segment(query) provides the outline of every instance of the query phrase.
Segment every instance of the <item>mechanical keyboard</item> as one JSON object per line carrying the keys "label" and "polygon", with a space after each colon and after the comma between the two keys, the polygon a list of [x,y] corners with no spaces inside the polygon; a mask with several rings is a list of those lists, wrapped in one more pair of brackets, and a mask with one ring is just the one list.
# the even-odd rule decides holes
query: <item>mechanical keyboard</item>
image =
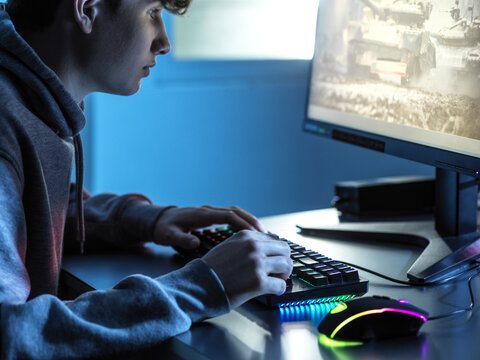
{"label": "mechanical keyboard", "polygon": [[[291,247],[291,257],[293,261],[293,273],[287,281],[287,289],[283,295],[265,295],[255,298],[269,307],[299,305],[345,301],[356,296],[360,296],[366,293],[368,288],[368,280],[360,278],[357,270],[338,261],[304,247],[274,234],[268,234],[279,241],[284,241]],[[234,235],[235,231],[227,227],[212,229],[205,229],[191,232],[200,239],[200,246],[192,251],[175,247],[176,250],[187,258],[194,258],[202,256],[215,246]]]}

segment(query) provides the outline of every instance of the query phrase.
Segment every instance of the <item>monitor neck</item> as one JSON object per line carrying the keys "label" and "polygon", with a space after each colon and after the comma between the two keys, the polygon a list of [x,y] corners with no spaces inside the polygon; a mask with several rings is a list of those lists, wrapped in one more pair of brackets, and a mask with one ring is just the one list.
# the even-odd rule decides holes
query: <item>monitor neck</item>
{"label": "monitor neck", "polygon": [[437,168],[436,173],[435,194],[436,192],[435,211],[435,226],[440,235],[447,237],[454,236],[456,237],[477,232],[478,224],[477,216],[478,210],[477,198],[478,196],[478,180],[473,177],[465,175],[452,171]]}

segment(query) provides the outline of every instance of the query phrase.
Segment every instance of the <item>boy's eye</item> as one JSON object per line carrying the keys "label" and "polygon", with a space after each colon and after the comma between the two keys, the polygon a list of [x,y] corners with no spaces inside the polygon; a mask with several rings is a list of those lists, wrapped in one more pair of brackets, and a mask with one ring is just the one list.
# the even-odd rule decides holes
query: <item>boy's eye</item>
{"label": "boy's eye", "polygon": [[155,9],[150,9],[148,12],[149,16],[153,19],[157,19],[159,16],[161,12],[161,9],[159,8],[153,8]]}

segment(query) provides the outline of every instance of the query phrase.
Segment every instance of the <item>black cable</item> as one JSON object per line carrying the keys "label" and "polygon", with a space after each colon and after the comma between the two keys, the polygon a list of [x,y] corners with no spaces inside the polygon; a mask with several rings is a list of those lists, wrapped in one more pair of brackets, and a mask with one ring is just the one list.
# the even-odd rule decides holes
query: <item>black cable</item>
{"label": "black cable", "polygon": [[415,283],[408,281],[401,280],[393,278],[364,267],[341,260],[338,260],[342,263],[361,270],[368,272],[374,275],[392,282],[397,283],[404,285],[410,286],[425,287],[440,285],[453,280],[458,277],[468,272],[469,271],[479,267],[478,263],[471,267],[455,275],[445,279],[432,282],[420,283]]}
{"label": "black cable", "polygon": [[480,275],[480,261],[477,260],[474,266],[459,273],[454,276],[438,281],[427,283],[412,283],[407,281],[399,280],[377,272],[370,269],[343,261],[342,263],[359,269],[370,273],[374,275],[392,282],[410,286],[424,286],[422,287],[439,285],[453,280],[464,274],[469,271],[475,269],[479,270],[475,274],[471,275],[468,280],[468,286],[470,297],[471,302],[469,306],[465,308],[456,310],[452,312],[428,318],[428,321],[436,320],[441,319],[460,314],[472,311],[475,305],[475,301],[471,283],[473,279]]}
{"label": "black cable", "polygon": [[475,301],[473,292],[471,284],[473,279],[480,275],[480,270],[476,272],[478,273],[472,275],[468,280],[468,287],[471,301],[470,305],[466,308],[462,309],[459,309],[450,313],[440,315],[428,318],[429,321],[434,320],[436,320],[444,318],[463,313],[472,311],[475,305]]}

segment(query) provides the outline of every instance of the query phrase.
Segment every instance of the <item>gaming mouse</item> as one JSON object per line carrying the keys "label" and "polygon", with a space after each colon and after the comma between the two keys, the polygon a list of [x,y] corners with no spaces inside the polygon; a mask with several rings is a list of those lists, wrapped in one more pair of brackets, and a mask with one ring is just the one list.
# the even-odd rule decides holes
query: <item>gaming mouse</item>
{"label": "gaming mouse", "polygon": [[405,300],[397,300],[382,296],[373,296],[371,297],[362,297],[349,300],[338,305],[330,311],[320,324],[318,328],[320,335],[319,339],[322,344],[326,342],[332,345],[336,341],[340,341],[345,344],[353,342],[355,345],[375,340],[416,335],[420,327],[427,321],[428,313],[424,310],[412,305]]}

